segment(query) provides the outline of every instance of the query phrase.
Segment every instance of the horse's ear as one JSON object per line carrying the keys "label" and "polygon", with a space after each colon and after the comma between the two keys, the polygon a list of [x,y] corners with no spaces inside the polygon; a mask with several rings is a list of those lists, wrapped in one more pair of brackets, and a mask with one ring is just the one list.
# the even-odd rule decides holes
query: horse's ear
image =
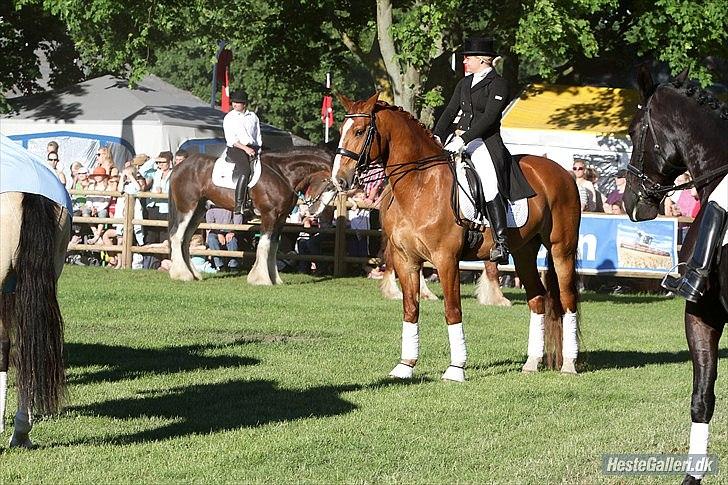
{"label": "horse's ear", "polygon": [[656,87],[651,74],[649,68],[645,62],[639,66],[637,76],[638,84],[641,96],[643,101],[646,101],[654,92]]}
{"label": "horse's ear", "polygon": [[338,101],[343,105],[347,112],[350,112],[354,102],[344,95],[339,93],[336,94]]}
{"label": "horse's ear", "polygon": [[680,86],[686,82],[688,78],[689,72],[690,67],[688,65],[680,74],[679,73],[675,79],[675,83],[679,86]]}
{"label": "horse's ear", "polygon": [[363,106],[363,110],[365,113],[369,113],[373,112],[373,110],[378,100],[380,94],[377,90],[377,92],[365,101]]}

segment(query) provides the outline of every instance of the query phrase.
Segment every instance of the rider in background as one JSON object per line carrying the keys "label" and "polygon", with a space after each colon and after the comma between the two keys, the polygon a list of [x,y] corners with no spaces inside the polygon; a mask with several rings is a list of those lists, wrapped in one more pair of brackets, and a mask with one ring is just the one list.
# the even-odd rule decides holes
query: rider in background
{"label": "rider in background", "polygon": [[233,212],[243,214],[247,201],[248,183],[251,172],[250,162],[254,157],[258,156],[262,143],[259,119],[255,113],[247,110],[248,97],[244,91],[237,91],[231,94],[232,110],[224,117],[223,126],[227,147],[227,161],[235,164],[233,179],[238,177],[235,192],[235,204]]}
{"label": "rider in background", "polygon": [[509,193],[510,173],[512,158],[500,135],[500,120],[509,100],[509,90],[507,81],[497,74],[493,66],[497,55],[492,38],[474,37],[466,40],[463,46],[465,77],[459,81],[446,108],[435,126],[434,133],[440,140],[445,140],[448,133],[454,131],[454,135],[443,148],[452,152],[464,151],[470,156],[480,175],[486,203],[487,216],[491,226],[494,243],[489,260],[507,265],[509,250],[506,237],[507,226],[505,200]]}

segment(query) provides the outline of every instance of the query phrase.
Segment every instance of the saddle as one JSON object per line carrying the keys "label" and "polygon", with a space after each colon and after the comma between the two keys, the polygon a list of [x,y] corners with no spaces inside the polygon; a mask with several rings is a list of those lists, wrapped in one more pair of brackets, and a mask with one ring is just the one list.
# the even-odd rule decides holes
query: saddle
{"label": "saddle", "polygon": [[[486,203],[480,176],[470,158],[466,153],[454,156],[451,166],[455,176],[451,192],[451,203],[456,221],[459,225],[473,231],[483,232],[490,225],[487,219]],[[516,228],[521,227],[526,223],[528,216],[528,205],[527,198],[514,201],[509,200],[506,207],[508,227]]]}
{"label": "saddle", "polygon": [[[239,174],[234,171],[235,165],[234,161],[227,158],[224,152],[215,162],[212,174],[212,183],[217,186],[234,190],[236,185]],[[260,161],[260,155],[251,160],[251,172],[250,179],[248,183],[248,188],[254,187],[260,178],[262,171],[262,165]]]}

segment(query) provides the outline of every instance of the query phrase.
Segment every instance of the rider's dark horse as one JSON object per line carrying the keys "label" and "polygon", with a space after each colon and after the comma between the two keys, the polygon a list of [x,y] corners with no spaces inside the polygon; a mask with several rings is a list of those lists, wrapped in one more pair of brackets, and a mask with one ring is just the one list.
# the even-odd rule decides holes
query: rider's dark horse
{"label": "rider's dark horse", "polygon": [[[707,454],[709,424],[715,408],[714,386],[717,375],[718,343],[728,316],[728,246],[722,245],[726,224],[725,210],[714,200],[716,196],[728,198],[728,187],[724,178],[728,170],[728,107],[687,81],[687,69],[671,83],[655,86],[649,73],[643,68],[639,78],[643,104],[632,122],[630,129],[633,147],[624,199],[626,210],[632,220],[641,221],[656,217],[659,205],[667,192],[682,187],[673,185],[675,178],[686,170],[690,171],[703,208],[693,224],[683,244],[681,256],[689,254],[685,276],[665,283],[688,300],[685,309],[685,327],[693,365],[692,420],[689,454]],[[696,471],[686,476],[684,483],[697,483],[702,475]]]}
{"label": "rider's dark horse", "polygon": [[[325,149],[310,147],[299,147],[279,152],[263,152],[261,158],[262,168],[260,179],[250,191],[254,206],[261,214],[261,234],[256,253],[256,261],[248,276],[248,283],[266,285],[282,283],[276,265],[276,256],[281,227],[297,202],[299,192],[320,202],[327,197],[321,197],[330,185],[330,180],[333,155]],[[218,206],[232,210],[236,201],[233,189],[218,187],[212,183],[212,173],[216,158],[195,153],[175,168],[170,179],[169,199],[170,203],[169,226],[171,261],[170,278],[185,280],[200,279],[200,275],[191,264],[189,245],[191,237],[205,214],[207,200]],[[328,197],[332,198],[335,194],[332,190]]]}

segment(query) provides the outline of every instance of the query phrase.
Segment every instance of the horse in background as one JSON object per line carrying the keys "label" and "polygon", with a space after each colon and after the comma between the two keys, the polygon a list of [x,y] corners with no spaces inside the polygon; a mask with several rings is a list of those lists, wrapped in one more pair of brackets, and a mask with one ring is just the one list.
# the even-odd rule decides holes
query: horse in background
{"label": "horse in background", "polygon": [[[375,160],[383,164],[392,189],[392,198],[382,218],[384,231],[387,235],[393,267],[399,277],[403,295],[402,353],[400,362],[389,374],[396,378],[411,378],[419,356],[419,309],[420,271],[425,260],[430,261],[437,268],[445,300],[445,315],[450,343],[451,362],[442,379],[461,381],[465,379],[466,348],[462,322],[458,260],[483,260],[488,258],[493,241],[489,231],[482,234],[482,241],[472,246],[466,244],[466,229],[457,225],[449,197],[454,185],[454,171],[449,157],[427,129],[403,109],[379,102],[376,94],[367,100],[354,102],[343,96],[339,98],[348,111],[334,163],[333,180],[339,190],[346,190],[354,184]],[[545,353],[547,365],[560,367],[563,373],[576,373],[578,318],[578,300],[576,266],[580,212],[579,197],[575,182],[568,172],[551,160],[536,156],[517,156],[523,173],[536,195],[528,199],[529,219],[522,228],[509,228],[508,237],[517,271],[525,288],[530,311],[528,359],[523,372],[536,371]],[[546,287],[541,281],[536,262],[541,243],[548,249]]]}
{"label": "horse in background", "polygon": [[[261,173],[259,181],[249,190],[254,206],[260,213],[261,225],[261,236],[257,246],[255,262],[247,277],[248,283],[256,285],[282,284],[276,264],[276,256],[282,227],[296,204],[300,192],[313,202],[311,213],[317,216],[335,196],[335,191],[331,190],[330,179],[333,155],[325,149],[314,147],[298,147],[290,150],[264,152],[261,156]],[[189,246],[191,238],[205,214],[208,200],[220,207],[232,210],[234,206],[234,190],[215,186],[212,181],[212,173],[216,158],[202,154],[193,154],[174,169],[170,179],[169,202],[169,236],[172,265],[169,272],[172,279],[187,281],[202,278],[191,263]]]}
{"label": "horse in background", "polygon": [[29,435],[33,425],[32,413],[56,413],[60,408],[64,397],[65,377],[63,354],[63,321],[57,298],[57,281],[61,274],[71,233],[71,220],[67,209],[41,195],[17,192],[5,192],[0,194],[0,282],[2,288],[0,295],[0,433],[4,432],[4,421],[7,380],[11,342],[15,349],[13,363],[17,373],[18,404],[10,447],[33,447]]}
{"label": "horse in background", "polygon": [[[624,201],[626,212],[633,221],[654,219],[667,192],[684,187],[674,185],[675,179],[686,170],[690,172],[692,181],[699,193],[702,208],[689,230],[681,249],[681,260],[685,261],[687,256],[702,258],[710,266],[707,291],[694,302],[687,300],[684,312],[685,329],[693,367],[693,385],[691,403],[691,425],[689,454],[707,455],[709,436],[709,425],[715,409],[715,387],[719,355],[718,344],[728,317],[728,249],[719,228],[704,228],[705,223],[711,226],[711,220],[705,216],[711,197],[723,197],[723,203],[728,206],[728,146],[725,141],[728,130],[728,106],[720,102],[688,80],[688,69],[683,72],[672,82],[659,85],[655,84],[649,71],[643,65],[638,74],[639,88],[642,98],[641,105],[630,126],[633,149],[628,171]],[[711,250],[718,254],[708,254],[705,247],[693,251],[698,237],[713,237]],[[703,473],[696,471],[687,473],[683,484],[699,483]],[[725,234],[727,222],[723,221],[722,234]]]}

